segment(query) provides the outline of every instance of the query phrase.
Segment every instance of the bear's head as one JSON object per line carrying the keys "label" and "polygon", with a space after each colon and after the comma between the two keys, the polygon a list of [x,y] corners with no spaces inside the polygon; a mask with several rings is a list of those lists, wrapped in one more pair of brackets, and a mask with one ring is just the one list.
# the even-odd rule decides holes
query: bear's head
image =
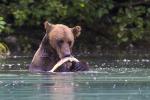
{"label": "bear's head", "polygon": [[49,43],[54,50],[56,50],[57,53],[60,59],[66,57],[71,56],[72,49],[74,42],[75,38],[79,36],[81,31],[81,27],[80,26],[76,26],[72,28],[69,28],[68,26],[61,24],[50,24],[47,20],[44,24],[44,26],[46,30],[46,35],[47,33]]}

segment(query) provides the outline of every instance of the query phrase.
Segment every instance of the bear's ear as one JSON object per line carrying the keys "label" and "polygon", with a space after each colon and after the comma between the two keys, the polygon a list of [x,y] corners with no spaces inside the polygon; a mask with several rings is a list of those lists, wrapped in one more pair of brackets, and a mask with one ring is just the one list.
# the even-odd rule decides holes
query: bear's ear
{"label": "bear's ear", "polygon": [[76,26],[72,28],[72,31],[74,35],[74,37],[78,37],[80,35],[81,31],[81,27],[80,26]]}
{"label": "bear's ear", "polygon": [[47,21],[44,22],[44,27],[46,31],[46,33],[48,33],[52,30],[53,26],[53,24],[51,24]]}

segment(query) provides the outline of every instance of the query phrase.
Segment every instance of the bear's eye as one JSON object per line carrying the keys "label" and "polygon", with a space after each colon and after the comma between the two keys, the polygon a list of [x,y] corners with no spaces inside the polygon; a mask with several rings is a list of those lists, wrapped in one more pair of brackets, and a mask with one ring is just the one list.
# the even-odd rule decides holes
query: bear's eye
{"label": "bear's eye", "polygon": [[57,43],[59,47],[65,42],[62,40],[58,40]]}
{"label": "bear's eye", "polygon": [[70,41],[68,41],[68,42],[68,43],[70,47],[72,42]]}

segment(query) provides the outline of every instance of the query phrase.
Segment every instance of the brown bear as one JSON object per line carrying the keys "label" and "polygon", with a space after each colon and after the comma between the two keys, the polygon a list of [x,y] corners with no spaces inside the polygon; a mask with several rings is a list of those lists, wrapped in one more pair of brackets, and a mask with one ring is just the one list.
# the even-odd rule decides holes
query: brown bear
{"label": "brown bear", "polygon": [[[72,55],[72,49],[74,42],[75,38],[79,36],[81,31],[81,27],[80,26],[76,26],[72,28],[69,28],[68,26],[61,24],[50,24],[47,20],[44,24],[44,25],[46,32],[46,33],[38,49],[35,54],[29,67],[29,71],[32,72],[43,72],[50,71],[57,62],[61,59],[65,57],[68,57]],[[70,67],[64,66],[62,66],[55,71],[60,72],[69,72],[80,71],[84,71],[88,70],[88,66],[87,63],[81,62],[72,62],[72,64]]]}

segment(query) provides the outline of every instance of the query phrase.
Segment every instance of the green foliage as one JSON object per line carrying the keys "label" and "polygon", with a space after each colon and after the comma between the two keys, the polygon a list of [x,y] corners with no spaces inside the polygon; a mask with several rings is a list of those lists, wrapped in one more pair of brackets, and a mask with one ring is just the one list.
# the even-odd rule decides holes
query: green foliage
{"label": "green foliage", "polygon": [[120,44],[123,42],[134,41],[141,39],[142,39],[144,31],[144,23],[145,23],[143,18],[139,16],[143,16],[141,15],[145,14],[145,7],[141,6],[132,8],[119,9],[119,11],[117,15],[118,16],[113,17],[113,18],[116,23],[115,27],[114,25],[113,27],[113,31],[117,34],[116,37],[117,43]]}
{"label": "green foliage", "polygon": [[[47,20],[53,23],[62,23],[68,25],[72,27],[75,25],[82,25],[83,29],[82,33],[85,35],[81,35],[81,40],[85,45],[88,44],[104,45],[109,44],[117,44],[118,46],[124,43],[129,44],[141,40],[145,39],[149,40],[150,34],[149,35],[150,27],[150,13],[149,0],[143,0],[139,1],[135,0],[127,0],[123,1],[113,0],[38,0],[40,1],[32,0],[2,0],[0,3],[0,15],[4,18],[0,17],[0,31],[4,30],[7,33],[11,33],[11,35],[15,35],[18,39],[20,43],[20,47],[24,47],[23,51],[28,51],[32,48],[31,44],[32,39],[39,40],[38,34],[32,33],[33,27],[37,27],[38,29],[42,26],[44,21]],[[22,34],[19,30],[21,26],[25,31],[24,27],[30,27],[30,28],[27,34]],[[5,22],[2,20],[6,18],[7,25],[4,29]],[[29,33],[34,34],[34,35],[30,37]],[[84,45],[80,43],[81,47]],[[19,31],[20,34],[18,34],[18,29]]]}
{"label": "green foliage", "polygon": [[0,32],[2,32],[3,31],[5,27],[3,26],[6,24],[3,18],[4,17],[0,17]]}
{"label": "green foliage", "polygon": [[[99,0],[101,1],[93,0],[94,1],[88,0],[64,0],[66,1],[58,0],[41,0],[37,2],[38,1],[30,0],[20,0],[10,1],[6,0],[1,3],[0,5],[0,9],[1,7],[0,13],[7,18],[8,17],[11,15],[14,19],[13,20],[14,23],[10,23],[17,26],[24,25],[40,25],[43,20],[48,20],[51,22],[64,22],[64,20],[71,19],[73,20],[75,17],[75,20],[83,20],[88,23],[94,22],[92,21],[96,19],[94,18],[100,18],[104,15],[109,13],[109,10],[113,8],[113,1],[111,0]],[[5,4],[9,3],[8,4],[8,5]],[[7,11],[7,13],[4,12]]]}
{"label": "green foliage", "polygon": [[0,55],[3,55],[9,52],[9,50],[6,44],[2,43],[0,43]]}
{"label": "green foliage", "polygon": [[[5,53],[7,53],[8,49],[7,45],[3,43],[0,43],[0,55],[1,55]],[[6,22],[4,21],[3,17],[0,17],[0,33],[4,30]]]}

